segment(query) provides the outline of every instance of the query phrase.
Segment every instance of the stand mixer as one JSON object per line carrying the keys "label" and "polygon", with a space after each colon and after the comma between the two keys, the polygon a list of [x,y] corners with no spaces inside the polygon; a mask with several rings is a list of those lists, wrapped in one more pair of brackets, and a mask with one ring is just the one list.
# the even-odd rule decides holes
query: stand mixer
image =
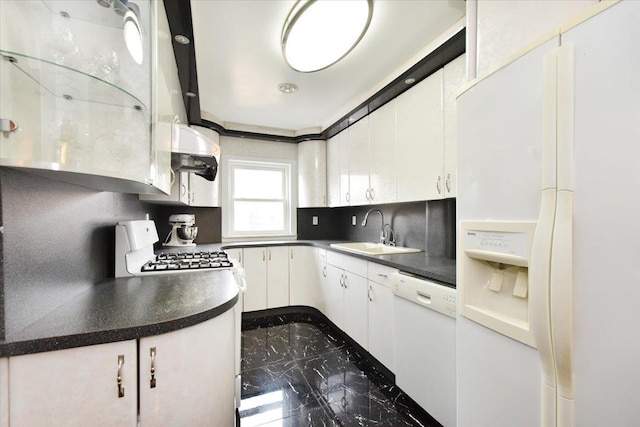
{"label": "stand mixer", "polygon": [[191,214],[174,214],[169,217],[169,222],[172,228],[162,246],[178,247],[195,246],[194,240],[196,239],[198,229],[195,225],[195,215]]}

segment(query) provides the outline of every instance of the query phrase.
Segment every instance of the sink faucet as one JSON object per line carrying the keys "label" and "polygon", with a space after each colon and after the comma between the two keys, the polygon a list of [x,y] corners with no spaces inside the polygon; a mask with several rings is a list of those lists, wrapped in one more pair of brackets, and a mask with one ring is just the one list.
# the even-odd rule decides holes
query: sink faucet
{"label": "sink faucet", "polygon": [[382,212],[378,209],[371,209],[366,212],[366,213],[363,221],[361,225],[362,227],[366,226],[368,218],[370,213],[375,212],[376,212],[380,215],[381,219],[380,238],[379,242],[383,244],[386,244],[385,232],[385,225],[384,218]]}

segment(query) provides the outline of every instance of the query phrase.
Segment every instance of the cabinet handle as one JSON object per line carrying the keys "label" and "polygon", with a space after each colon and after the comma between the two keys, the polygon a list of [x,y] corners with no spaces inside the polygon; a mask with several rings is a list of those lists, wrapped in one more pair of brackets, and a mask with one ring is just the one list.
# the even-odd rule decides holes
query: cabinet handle
{"label": "cabinet handle", "polygon": [[370,189],[370,194],[371,200],[372,202],[375,198],[375,192],[373,188]]}
{"label": "cabinet handle", "polygon": [[347,192],[345,196],[346,200],[346,202],[349,202],[350,201],[349,192]]}
{"label": "cabinet handle", "polygon": [[379,273],[378,272],[378,276],[386,279],[387,277],[388,279],[388,275],[387,274]]}
{"label": "cabinet handle", "polygon": [[371,303],[373,301],[372,294],[372,290],[371,286],[369,286],[367,294],[368,294],[368,298]]}
{"label": "cabinet handle", "polygon": [[239,252],[239,263],[242,263],[242,255],[243,253],[241,249]]}
{"label": "cabinet handle", "polygon": [[156,382],[155,373],[156,369],[155,365],[156,351],[156,347],[151,347],[150,350],[151,364],[150,371],[151,375],[150,384],[150,388],[155,388],[156,386]]}
{"label": "cabinet handle", "polygon": [[293,249],[291,249],[290,252],[290,259],[294,260],[293,259]]}
{"label": "cabinet handle", "polygon": [[272,254],[270,249],[268,249],[268,258],[270,262],[272,258]]}
{"label": "cabinet handle", "polygon": [[185,185],[183,183],[181,186],[181,195],[183,196],[187,194],[187,189]]}
{"label": "cabinet handle", "polygon": [[323,269],[323,277],[327,278],[325,277],[327,277],[327,273],[326,266],[324,266]]}
{"label": "cabinet handle", "polygon": [[118,355],[118,361],[117,380],[118,394],[118,398],[123,398],[125,395],[125,389],[122,383],[123,382],[122,375],[122,370],[124,362],[124,355]]}
{"label": "cabinet handle", "polygon": [[370,200],[370,189],[367,189],[365,193],[365,196],[367,200]]}
{"label": "cabinet handle", "polygon": [[451,175],[452,174],[448,173],[446,179],[445,184],[447,192],[451,192]]}
{"label": "cabinet handle", "polygon": [[347,289],[348,287],[348,277],[346,276],[344,276],[344,288]]}
{"label": "cabinet handle", "polygon": [[437,182],[436,183],[436,187],[439,195],[440,194],[441,194],[442,189],[441,188],[441,176],[438,176]]}
{"label": "cabinet handle", "polygon": [[341,287],[345,288],[344,287],[344,275],[341,275],[340,279],[339,283],[340,282]]}
{"label": "cabinet handle", "polygon": [[267,260],[266,259],[265,249],[264,251],[263,249],[263,261]]}

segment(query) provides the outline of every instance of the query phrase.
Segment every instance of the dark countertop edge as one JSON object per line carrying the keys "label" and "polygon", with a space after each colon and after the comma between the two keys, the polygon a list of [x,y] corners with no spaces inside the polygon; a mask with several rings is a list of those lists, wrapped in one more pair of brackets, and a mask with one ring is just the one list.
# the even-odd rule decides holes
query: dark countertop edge
{"label": "dark countertop edge", "polygon": [[[456,288],[456,283],[455,268],[453,275],[438,272],[428,266],[428,262],[425,263],[425,267],[423,268],[390,259],[388,257],[395,257],[409,254],[395,255],[383,255],[384,258],[377,256],[371,256],[343,250],[329,246],[333,243],[343,243],[348,242],[343,240],[330,241],[312,240],[284,240],[282,241],[261,241],[239,242],[224,242],[218,245],[221,250],[236,248],[247,248],[267,246],[311,246],[329,250],[380,264],[401,270],[402,271],[436,281],[446,286]],[[451,262],[455,266],[456,260],[448,258],[438,258],[434,257],[431,259]],[[429,257],[424,251],[417,253],[410,254],[414,257],[420,256]]]}
{"label": "dark countertop edge", "polygon": [[126,328],[87,332],[60,336],[31,339],[22,341],[0,342],[0,357],[7,357],[73,348],[137,339],[161,334],[178,330],[198,324],[216,317],[226,312],[236,304],[239,298],[239,292],[234,297],[224,303],[205,311],[178,318],[151,324],[133,326]]}

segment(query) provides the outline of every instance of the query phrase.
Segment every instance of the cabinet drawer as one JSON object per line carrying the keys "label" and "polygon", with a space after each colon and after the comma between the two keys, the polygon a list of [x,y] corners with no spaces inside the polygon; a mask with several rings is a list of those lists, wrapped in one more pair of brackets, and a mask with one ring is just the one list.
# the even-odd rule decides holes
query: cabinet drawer
{"label": "cabinet drawer", "polygon": [[370,280],[383,285],[387,287],[391,287],[391,275],[400,271],[394,268],[371,262],[368,262],[368,273],[367,278]]}
{"label": "cabinet drawer", "polygon": [[363,277],[367,277],[367,261],[339,253],[331,251],[327,251],[327,263],[329,264]]}

